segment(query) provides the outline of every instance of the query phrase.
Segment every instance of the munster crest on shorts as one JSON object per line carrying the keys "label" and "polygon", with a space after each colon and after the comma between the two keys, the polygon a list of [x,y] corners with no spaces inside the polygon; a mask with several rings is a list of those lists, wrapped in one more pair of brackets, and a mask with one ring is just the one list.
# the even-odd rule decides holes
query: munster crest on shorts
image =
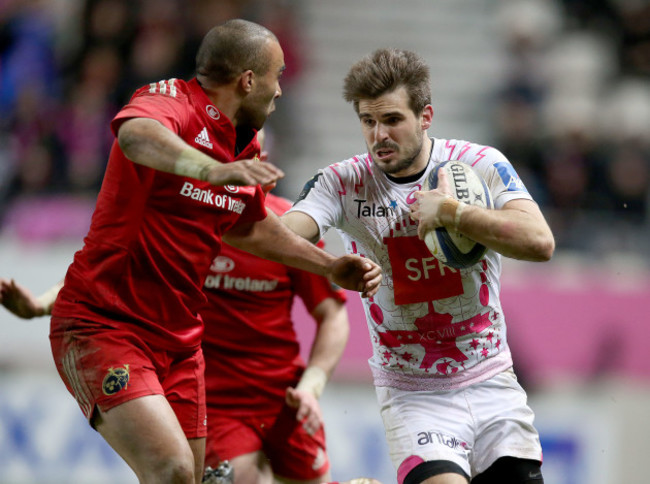
{"label": "munster crest on shorts", "polygon": [[129,379],[129,366],[127,363],[124,367],[112,368],[114,367],[109,368],[102,384],[102,389],[105,395],[112,395],[127,387]]}

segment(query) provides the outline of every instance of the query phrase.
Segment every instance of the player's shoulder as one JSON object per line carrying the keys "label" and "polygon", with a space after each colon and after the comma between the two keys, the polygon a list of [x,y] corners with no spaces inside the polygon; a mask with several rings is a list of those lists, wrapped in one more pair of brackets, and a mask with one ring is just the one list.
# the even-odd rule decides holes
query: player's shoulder
{"label": "player's shoulder", "polygon": [[265,206],[277,215],[282,215],[290,209],[292,205],[291,201],[283,197],[275,195],[271,193],[267,193],[265,200]]}
{"label": "player's shoulder", "polygon": [[318,170],[304,185],[294,204],[301,202],[309,196],[313,197],[314,193],[336,195],[343,195],[350,192],[349,188],[357,186],[367,178],[372,176],[372,161],[369,155],[366,153],[361,155],[357,155],[339,162],[333,163],[325,167]]}
{"label": "player's shoulder", "polygon": [[505,155],[498,149],[492,146],[470,141],[457,139],[440,139],[436,138],[434,141],[434,147],[435,157],[438,161],[457,160],[467,164],[480,172],[489,171],[496,164],[509,162]]}
{"label": "player's shoulder", "polygon": [[508,158],[498,149],[493,146],[459,140],[438,140],[445,150],[457,150],[454,152],[446,152],[442,156],[452,156],[443,160],[454,159],[470,165],[486,182],[492,189],[498,192],[505,191],[513,193],[520,192],[521,198],[529,198],[527,189]]}
{"label": "player's shoulder", "polygon": [[183,80],[175,78],[169,78],[150,83],[137,89],[133,95],[132,100],[145,97],[159,99],[167,99],[184,101],[189,97],[190,91],[189,84]]}
{"label": "player's shoulder", "polygon": [[341,161],[331,164],[322,170],[321,172],[332,178],[342,182],[354,182],[372,175],[372,158],[366,153],[362,154],[356,155]]}

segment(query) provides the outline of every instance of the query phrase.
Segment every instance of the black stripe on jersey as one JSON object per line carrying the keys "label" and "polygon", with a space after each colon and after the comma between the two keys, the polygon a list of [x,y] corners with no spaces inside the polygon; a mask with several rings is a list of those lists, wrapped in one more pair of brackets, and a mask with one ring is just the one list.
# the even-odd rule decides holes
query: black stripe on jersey
{"label": "black stripe on jersey", "polygon": [[304,186],[294,203],[294,205],[300,201],[306,198],[310,190],[314,187],[322,173],[318,173],[312,177]]}

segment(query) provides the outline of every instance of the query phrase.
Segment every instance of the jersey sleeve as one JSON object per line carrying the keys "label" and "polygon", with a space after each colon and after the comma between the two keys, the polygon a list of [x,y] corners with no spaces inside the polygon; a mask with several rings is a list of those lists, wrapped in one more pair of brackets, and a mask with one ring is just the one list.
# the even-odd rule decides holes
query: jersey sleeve
{"label": "jersey sleeve", "polygon": [[265,196],[263,191],[259,185],[255,187],[255,193],[234,225],[235,226],[248,223],[258,222],[266,218],[267,214],[265,203]]}
{"label": "jersey sleeve", "polygon": [[156,120],[175,133],[180,133],[189,120],[189,109],[187,96],[177,90],[168,89],[164,90],[157,89],[152,92],[148,87],[142,87],[132,97],[129,103],[121,109],[111,122],[111,130],[116,137],[120,126],[125,121],[132,118],[148,118]]}
{"label": "jersey sleeve", "polygon": [[329,228],[339,225],[338,222],[343,218],[343,212],[341,202],[341,196],[345,191],[345,185],[332,166],[320,171],[306,183],[291,209],[288,212],[296,211],[305,213],[314,219],[319,228],[319,232],[321,237],[326,233]]}
{"label": "jersey sleeve", "polygon": [[489,188],[496,209],[500,209],[509,201],[517,199],[524,199],[533,200],[533,199],[513,166],[507,158],[498,149],[487,146],[475,145],[463,156],[465,162],[469,164],[481,174]]}

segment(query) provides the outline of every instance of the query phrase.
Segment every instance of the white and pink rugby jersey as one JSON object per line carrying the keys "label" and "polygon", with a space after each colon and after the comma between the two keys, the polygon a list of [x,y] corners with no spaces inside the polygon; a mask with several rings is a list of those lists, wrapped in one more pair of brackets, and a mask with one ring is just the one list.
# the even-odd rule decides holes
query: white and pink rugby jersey
{"label": "white and pink rugby jersey", "polygon": [[468,269],[453,269],[438,262],[417,235],[417,224],[409,218],[409,204],[414,202],[413,193],[420,190],[430,171],[439,163],[449,160],[459,160],[473,166],[484,178],[490,189],[496,210],[512,199],[532,199],[510,162],[497,149],[459,140],[433,139],[434,144],[429,164],[423,174],[416,180],[389,178],[375,165],[368,153],[328,166],[308,182],[291,210],[306,213],[317,222],[322,236],[330,227],[336,228],[342,237],[346,251],[372,259],[383,268],[383,282],[374,298],[362,299],[374,354],[369,361],[376,386],[390,386],[406,390],[442,390],[462,387],[490,378],[513,364],[506,340],[506,328],[499,297],[500,287],[501,255],[490,249],[481,261]]}

